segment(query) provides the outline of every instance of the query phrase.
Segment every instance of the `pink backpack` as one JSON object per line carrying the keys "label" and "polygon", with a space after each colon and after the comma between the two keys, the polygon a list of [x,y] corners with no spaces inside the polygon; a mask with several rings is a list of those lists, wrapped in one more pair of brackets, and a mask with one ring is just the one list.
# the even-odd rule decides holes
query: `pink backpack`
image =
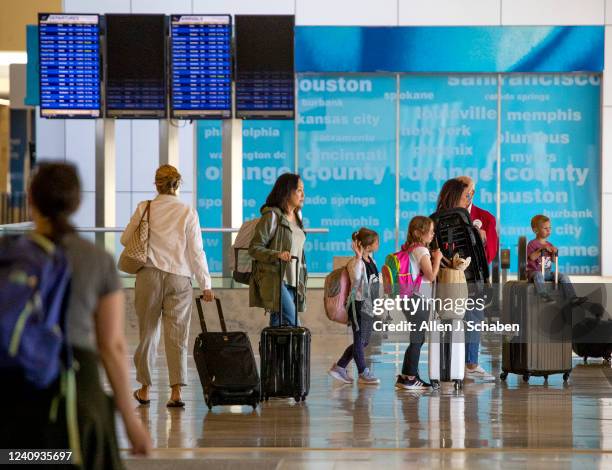
{"label": "pink backpack", "polygon": [[351,290],[351,284],[349,274],[346,266],[334,270],[325,277],[324,288],[324,306],[327,317],[332,321],[344,324],[348,324],[348,313],[346,304]]}
{"label": "pink backpack", "polygon": [[387,297],[393,297],[397,296],[406,297],[411,297],[414,293],[419,291],[422,281],[423,274],[420,270],[416,279],[412,278],[410,256],[412,250],[402,250],[388,255],[382,268],[382,275],[384,287],[384,291]]}

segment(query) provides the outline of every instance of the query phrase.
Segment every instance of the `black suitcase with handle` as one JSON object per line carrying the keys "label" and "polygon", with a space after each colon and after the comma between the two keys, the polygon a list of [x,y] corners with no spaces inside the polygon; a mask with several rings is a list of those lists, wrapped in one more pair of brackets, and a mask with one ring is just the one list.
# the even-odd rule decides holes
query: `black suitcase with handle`
{"label": "black suitcase with handle", "polygon": [[[310,382],[310,351],[311,335],[308,329],[297,325],[298,310],[297,292],[295,298],[296,325],[283,325],[282,302],[280,302],[280,320],[281,326],[265,328],[261,333],[260,350],[262,389],[262,399],[267,400],[273,397],[294,398],[296,402],[304,401],[309,392]],[[298,278],[299,263],[296,261],[296,282]],[[279,260],[279,271],[283,268]],[[297,256],[291,258],[297,260]],[[283,280],[281,275],[281,284]]]}
{"label": "black suitcase with handle", "polygon": [[208,332],[204,318],[201,300],[198,296],[196,303],[202,331],[195,341],[193,354],[204,393],[205,402],[209,409],[217,405],[250,405],[255,409],[260,401],[260,381],[250,341],[246,333],[242,332],[231,332],[227,331],[220,300],[215,298],[222,331],[218,332]]}

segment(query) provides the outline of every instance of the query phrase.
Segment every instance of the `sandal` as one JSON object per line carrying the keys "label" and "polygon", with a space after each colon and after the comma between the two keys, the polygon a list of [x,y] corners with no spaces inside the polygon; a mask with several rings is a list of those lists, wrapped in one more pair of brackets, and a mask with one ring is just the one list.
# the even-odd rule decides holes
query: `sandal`
{"label": "sandal", "polygon": [[140,398],[139,393],[139,389],[138,389],[133,392],[133,397],[138,401],[140,405],[146,405],[150,404],[150,400],[145,400]]}
{"label": "sandal", "polygon": [[166,405],[168,407],[172,408],[174,407],[181,408],[185,406],[185,403],[179,399],[180,400],[177,400],[169,399]]}

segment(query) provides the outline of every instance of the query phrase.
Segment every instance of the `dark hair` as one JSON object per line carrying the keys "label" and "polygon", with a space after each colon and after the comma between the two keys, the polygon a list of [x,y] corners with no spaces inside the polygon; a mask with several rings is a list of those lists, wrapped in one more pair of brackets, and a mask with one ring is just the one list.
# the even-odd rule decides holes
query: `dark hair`
{"label": "dark hair", "polygon": [[459,206],[463,192],[468,186],[467,184],[457,179],[450,179],[446,181],[442,187],[438,198],[436,212],[442,210],[455,208]]}
{"label": "dark hair", "polygon": [[74,231],[74,228],[69,221],[69,217],[78,209],[81,201],[81,186],[76,167],[72,164],[52,162],[38,164],[30,183],[29,191],[31,203],[41,215],[47,218],[52,228],[51,238],[58,241],[65,235]]}
{"label": "dark hair", "polygon": [[379,240],[379,236],[377,232],[367,228],[363,227],[356,231],[352,235],[352,240],[358,241],[363,248],[367,247]]}
{"label": "dark hair", "polygon": [[[298,174],[290,173],[284,173],[278,177],[272,189],[267,198],[265,203],[261,208],[262,211],[265,207],[277,208],[286,214],[287,203],[293,192],[293,191],[297,190],[300,177]],[[296,219],[299,227],[303,229],[303,225],[299,211],[295,211]]]}

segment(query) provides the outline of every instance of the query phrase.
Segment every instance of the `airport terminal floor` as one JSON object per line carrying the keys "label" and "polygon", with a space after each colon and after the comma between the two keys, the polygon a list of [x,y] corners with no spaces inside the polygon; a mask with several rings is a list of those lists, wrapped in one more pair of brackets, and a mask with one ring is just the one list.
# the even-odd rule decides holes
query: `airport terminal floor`
{"label": "airport terminal floor", "polygon": [[[151,393],[151,405],[134,407],[152,435],[154,451],[151,459],[130,458],[125,433],[120,429],[119,441],[128,469],[197,468],[218,469],[334,469],[404,468],[420,465],[430,468],[608,468],[612,465],[612,368],[600,359],[591,359],[587,365],[574,355],[574,368],[568,383],[564,384],[561,375],[550,376],[547,383],[535,376],[527,385],[520,376],[510,375],[506,382],[486,383],[466,381],[463,391],[455,391],[451,383],[443,384],[439,391],[397,391],[394,387],[406,344],[382,341],[369,347],[368,363],[382,383],[376,386],[340,385],[326,371],[350,339],[348,335],[313,336],[311,388],[306,402],[297,404],[291,399],[271,399],[253,412],[250,407],[215,407],[210,413],[205,405],[193,357],[189,357],[189,385],[183,389],[185,409],[169,409],[165,405],[169,393],[163,346],[159,347],[158,366]],[[499,377],[501,352],[499,339],[484,337],[481,352],[481,365]],[[428,354],[426,345],[420,359],[420,371],[427,371]],[[127,332],[131,353],[137,345],[136,330]],[[251,341],[256,351],[259,337],[253,336]],[[136,388],[135,373],[132,367],[132,385]]]}

